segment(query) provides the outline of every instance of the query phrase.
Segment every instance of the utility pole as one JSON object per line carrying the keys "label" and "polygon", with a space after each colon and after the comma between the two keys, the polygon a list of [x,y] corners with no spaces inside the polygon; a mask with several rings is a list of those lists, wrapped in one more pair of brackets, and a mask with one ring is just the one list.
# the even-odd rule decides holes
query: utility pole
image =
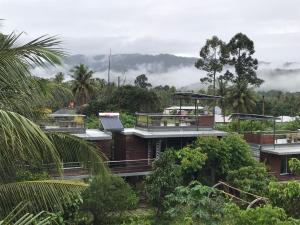
{"label": "utility pole", "polygon": [[108,78],[107,79],[109,85],[110,83],[110,76],[111,62],[111,49],[110,47],[110,51],[108,65]]}
{"label": "utility pole", "polygon": [[118,80],[117,85],[118,89],[120,86],[120,76],[118,76]]}
{"label": "utility pole", "polygon": [[265,115],[265,97],[263,94],[262,99],[262,115]]}

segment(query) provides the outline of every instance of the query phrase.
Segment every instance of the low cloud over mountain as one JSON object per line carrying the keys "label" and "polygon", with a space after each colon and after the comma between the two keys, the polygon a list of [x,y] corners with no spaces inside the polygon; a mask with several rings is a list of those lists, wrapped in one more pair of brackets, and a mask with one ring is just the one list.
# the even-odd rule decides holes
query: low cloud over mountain
{"label": "low cloud over mountain", "polygon": [[[191,89],[195,90],[196,89],[203,88],[203,84],[198,81],[206,74],[193,66],[197,58],[191,57],[182,57],[169,54],[150,55],[136,54],[117,54],[111,56],[111,80],[116,81],[118,76],[120,77],[123,83],[131,83],[134,81],[135,77],[143,73],[147,75],[150,82],[154,85],[172,85],[178,88]],[[263,61],[259,61],[259,65],[258,76],[265,80],[265,83],[260,88],[265,90],[276,89],[290,91],[300,91],[299,83],[300,81],[300,62],[288,62],[276,63]],[[65,73],[68,79],[69,72],[72,67],[81,63],[85,64],[95,72],[95,77],[107,79],[108,59],[108,55],[97,55],[93,56],[79,55],[73,55],[65,59],[63,67],[57,68],[51,68],[45,69],[35,68],[33,72],[35,75],[43,77],[52,77],[56,72],[61,71]]]}

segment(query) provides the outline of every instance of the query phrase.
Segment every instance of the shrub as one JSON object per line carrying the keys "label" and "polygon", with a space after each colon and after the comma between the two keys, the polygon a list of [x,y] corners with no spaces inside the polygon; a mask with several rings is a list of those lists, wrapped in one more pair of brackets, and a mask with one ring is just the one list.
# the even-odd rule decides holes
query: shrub
{"label": "shrub", "polygon": [[121,217],[124,211],[136,207],[138,200],[137,196],[128,184],[120,177],[113,175],[108,175],[104,176],[98,176],[94,178],[91,182],[89,187],[83,194],[83,209],[90,211],[94,217],[94,224],[110,224],[115,220]]}

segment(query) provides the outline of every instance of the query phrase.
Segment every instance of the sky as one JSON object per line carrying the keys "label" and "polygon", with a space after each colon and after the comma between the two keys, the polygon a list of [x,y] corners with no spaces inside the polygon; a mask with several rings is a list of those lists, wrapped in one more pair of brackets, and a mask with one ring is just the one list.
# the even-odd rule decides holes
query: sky
{"label": "sky", "polygon": [[24,41],[46,34],[51,35],[58,35],[63,41],[63,47],[71,54],[85,54],[89,55],[108,54],[111,47],[113,54],[126,53],[133,53],[152,54],[167,53],[185,56],[197,56],[200,48],[204,44],[206,39],[216,35],[227,42],[235,34],[241,31],[254,41],[256,50],[256,57],[263,61],[300,61],[300,0],[205,0],[81,0],[0,0],[0,19],[4,19],[0,28],[1,32],[8,33],[12,31],[19,32],[26,32],[23,37]]}

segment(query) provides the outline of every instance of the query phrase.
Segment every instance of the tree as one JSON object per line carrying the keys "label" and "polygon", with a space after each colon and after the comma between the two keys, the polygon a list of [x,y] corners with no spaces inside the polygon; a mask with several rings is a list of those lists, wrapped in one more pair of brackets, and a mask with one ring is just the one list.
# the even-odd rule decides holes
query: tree
{"label": "tree", "polygon": [[153,169],[151,173],[146,177],[145,184],[145,189],[146,195],[151,204],[157,209],[157,215],[161,216],[165,209],[164,203],[166,196],[173,192],[178,185],[179,187],[182,183],[181,167],[176,164],[176,153],[172,150],[168,150],[162,153],[161,153],[159,158],[153,162]]}
{"label": "tree", "polygon": [[[216,85],[217,73],[220,73],[223,69],[223,68],[225,61],[226,56],[227,58],[226,49],[226,44],[216,36],[214,36],[210,39],[207,39],[205,45],[201,48],[200,53],[200,58],[196,61],[195,66],[198,69],[206,71],[207,73],[206,77],[200,79],[201,82],[204,82],[213,83],[213,95],[216,95]],[[214,101],[213,110],[213,114],[215,114],[215,103]]]}
{"label": "tree", "polygon": [[245,113],[252,113],[256,108],[257,103],[258,101],[258,97],[254,91],[253,89],[248,87],[248,83],[245,81],[240,81],[239,84],[234,85],[229,88],[227,100],[228,100],[229,104],[234,112]]}
{"label": "tree", "polygon": [[192,148],[188,146],[176,152],[177,156],[177,160],[178,160],[181,167],[182,172],[185,183],[189,183],[193,180],[197,179],[200,174],[202,168],[205,164],[205,162],[207,158],[206,154],[202,153],[202,152],[201,148]]}
{"label": "tree", "polygon": [[226,52],[225,50],[226,44],[216,36],[214,36],[210,39],[207,39],[205,45],[201,48],[200,53],[200,58],[196,61],[195,66],[197,68],[201,70],[203,70],[207,72],[207,76],[203,78],[199,79],[203,82],[213,83],[213,87],[214,95],[216,94],[216,79],[217,73],[219,73],[223,70],[224,62],[224,61],[226,57]]}
{"label": "tree", "polygon": [[255,53],[253,41],[248,38],[245,34],[239,33],[233,37],[227,45],[229,55],[228,60],[229,65],[233,66],[235,71],[234,73],[228,70],[227,71],[224,76],[229,81],[234,85],[234,90],[230,93],[232,94],[236,93],[235,100],[236,98],[234,109],[235,112],[244,112],[242,111],[248,108],[244,107],[247,105],[244,97],[246,92],[243,90],[248,90],[249,85],[252,86],[259,87],[263,82],[263,80],[257,77],[256,71],[258,67],[258,63],[257,59],[253,58],[253,54]]}
{"label": "tree", "polygon": [[172,219],[172,224],[205,224],[209,225],[216,224],[221,224],[224,213],[225,200],[218,191],[218,190],[201,184],[198,182],[192,182],[188,187],[181,186],[177,187],[173,193],[167,196],[167,200],[166,203],[168,207],[167,215],[168,213]]}
{"label": "tree", "polygon": [[72,91],[75,97],[77,105],[84,105],[89,100],[91,95],[93,91],[93,87],[91,83],[92,76],[94,72],[90,70],[89,69],[88,67],[82,64],[78,65],[80,66],[76,66],[71,70],[72,74],[71,76],[74,80],[73,79]]}
{"label": "tree", "polygon": [[137,112],[157,112],[161,111],[160,102],[160,100],[156,94],[156,93],[151,90],[145,89],[139,87],[128,85],[126,85],[119,88],[115,91],[113,92],[110,100],[110,104],[112,105],[114,109],[118,109],[118,110],[133,114]]}
{"label": "tree", "polygon": [[283,183],[275,182],[271,182],[268,187],[269,193],[269,198],[272,205],[278,207],[283,208],[288,215],[296,218],[300,218],[300,183],[296,181],[288,181],[290,182]]}
{"label": "tree", "polygon": [[223,121],[225,124],[225,120],[226,110],[228,109],[227,105],[228,99],[227,100],[229,88],[228,87],[228,81],[224,79],[224,76],[219,76],[217,80],[217,84],[216,95],[223,97],[220,100],[220,104],[223,116]]}
{"label": "tree", "polygon": [[202,153],[206,154],[207,158],[203,171],[203,175],[202,180],[203,178],[206,183],[214,184],[221,179],[221,178],[227,176],[225,175],[228,170],[229,155],[225,145],[216,137],[199,137],[196,141],[194,145],[194,148],[200,147],[202,151]]}
{"label": "tree", "polygon": [[233,186],[247,192],[262,196],[266,196],[266,195],[268,191],[268,186],[271,181],[274,181],[274,178],[271,178],[268,174],[267,170],[266,169],[263,165],[259,165],[255,166],[250,166],[242,167],[236,170],[229,171],[227,178],[227,182]]}
{"label": "tree", "polygon": [[69,196],[82,190],[82,184],[73,184],[69,185],[66,181],[46,181],[24,182],[18,183],[14,181],[15,173],[21,168],[28,168],[28,165],[39,168],[43,168],[43,164],[53,163],[57,172],[61,175],[61,157],[66,161],[71,154],[73,158],[79,159],[87,167],[93,160],[92,167],[98,173],[106,173],[105,167],[101,164],[102,160],[96,147],[88,144],[84,141],[68,135],[50,133],[46,134],[34,123],[21,115],[33,115],[33,112],[36,108],[37,103],[35,94],[41,89],[39,83],[30,75],[30,66],[42,66],[60,64],[60,57],[64,55],[60,47],[60,41],[53,37],[42,36],[27,43],[22,45],[19,39],[21,35],[17,35],[13,33],[9,35],[4,35],[0,33],[0,125],[0,155],[0,187],[2,195],[0,196],[1,210],[1,217],[10,211],[23,200],[30,201],[30,207],[25,208],[29,212],[47,210],[62,208],[63,204],[70,200]]}
{"label": "tree", "polygon": [[55,76],[53,80],[54,80],[55,83],[60,84],[64,81],[64,73],[60,72],[58,72]]}
{"label": "tree", "polygon": [[292,173],[296,175],[300,175],[300,160],[296,158],[291,158],[288,163],[290,169]]}
{"label": "tree", "polygon": [[252,225],[299,225],[300,221],[287,216],[283,209],[269,205],[261,206],[263,207],[252,208],[248,210],[243,210],[239,209],[236,205],[232,204],[225,208],[226,214],[225,212],[225,217],[222,224],[227,225],[239,225],[243,224]]}
{"label": "tree", "polygon": [[143,88],[147,88],[152,86],[149,82],[148,84],[148,79],[146,75],[144,74],[140,74],[142,75],[137,76],[134,82],[134,84],[138,87]]}
{"label": "tree", "polygon": [[136,195],[131,188],[121,177],[113,175],[108,176],[94,177],[88,188],[84,191],[83,195],[83,209],[89,211],[93,214],[94,218],[94,224],[111,224],[115,218],[119,217],[125,210],[132,209],[136,206],[138,199]]}
{"label": "tree", "polygon": [[244,140],[242,136],[233,133],[225,137],[220,141],[222,146],[224,146],[225,151],[226,151],[230,160],[228,162],[228,170],[234,170],[238,169],[242,167],[250,166],[254,166],[256,162],[254,160],[252,156],[251,149],[248,143]]}

